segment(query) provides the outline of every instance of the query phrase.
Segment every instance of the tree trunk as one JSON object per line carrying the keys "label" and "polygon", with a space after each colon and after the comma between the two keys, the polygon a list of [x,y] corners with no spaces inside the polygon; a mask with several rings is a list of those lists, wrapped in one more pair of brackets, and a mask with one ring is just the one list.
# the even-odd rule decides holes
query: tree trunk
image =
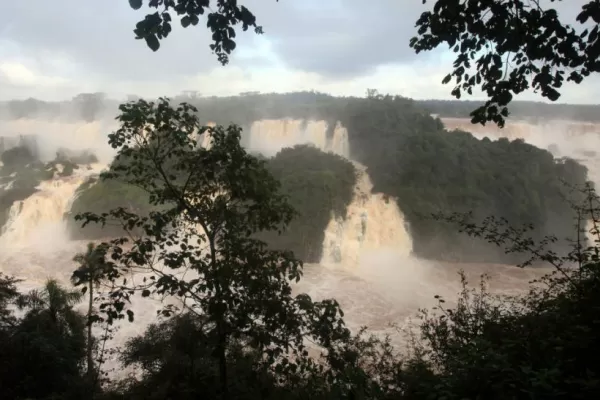
{"label": "tree trunk", "polygon": [[221,385],[222,397],[223,400],[229,400],[228,380],[227,375],[226,345],[226,339],[224,329],[223,331],[222,321],[218,321],[217,325],[218,335],[218,346],[217,350],[219,361],[220,381]]}
{"label": "tree trunk", "polygon": [[91,318],[93,310],[93,293],[94,283],[92,279],[90,279],[88,289],[89,293],[88,314],[87,339],[87,374],[88,382],[90,386],[90,398],[92,398],[95,390],[94,370],[93,351],[93,346],[92,327]]}

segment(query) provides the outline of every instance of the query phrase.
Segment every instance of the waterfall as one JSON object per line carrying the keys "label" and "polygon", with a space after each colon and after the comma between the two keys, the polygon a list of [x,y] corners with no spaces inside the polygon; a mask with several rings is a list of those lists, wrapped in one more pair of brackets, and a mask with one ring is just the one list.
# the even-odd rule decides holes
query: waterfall
{"label": "waterfall", "polygon": [[330,137],[328,137],[329,124],[325,121],[290,119],[284,119],[282,120],[262,120],[256,121],[252,124],[248,134],[247,148],[251,151],[256,151],[262,153],[267,156],[271,156],[275,154],[283,148],[301,144],[311,144],[326,152],[331,152],[348,158],[350,151],[347,130],[338,122],[334,127]]}
{"label": "waterfall", "polygon": [[53,179],[41,182],[38,186],[36,192],[24,200],[14,202],[10,209],[8,219],[2,230],[0,238],[0,249],[4,251],[9,248],[13,251],[33,246],[42,246],[50,243],[63,242],[68,240],[65,229],[64,216],[70,209],[76,190],[88,177],[99,174],[104,167],[101,163],[89,166],[81,166],[74,171],[73,175],[66,177],[57,177]]}
{"label": "waterfall", "polygon": [[405,226],[404,218],[394,199],[381,194],[371,194],[372,184],[364,166],[354,163],[360,174],[355,189],[354,197],[348,208],[346,217],[334,217],[326,227],[321,264],[338,264],[348,267],[356,267],[361,260],[361,256],[365,254],[387,250],[394,252],[401,259],[405,259],[410,256],[412,249],[412,240]]}

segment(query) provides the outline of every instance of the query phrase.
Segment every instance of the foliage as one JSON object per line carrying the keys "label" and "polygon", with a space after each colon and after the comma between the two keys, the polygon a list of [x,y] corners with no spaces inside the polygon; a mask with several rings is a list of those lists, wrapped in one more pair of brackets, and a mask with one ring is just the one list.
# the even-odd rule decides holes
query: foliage
{"label": "foliage", "polygon": [[23,317],[3,331],[3,339],[0,345],[0,384],[4,398],[31,398],[48,399],[52,398],[77,399],[83,394],[81,384],[81,362],[85,354],[84,322],[82,316],[71,308],[82,298],[80,292],[72,292],[60,286],[56,281],[49,280],[41,290],[34,290],[15,299],[15,304],[27,311]]}
{"label": "foliage", "polygon": [[[86,376],[91,393],[97,390],[99,379],[99,365],[96,367],[94,356],[94,348],[98,349],[97,344],[93,338],[92,329],[94,323],[103,319],[94,311],[94,303],[98,298],[96,291],[100,285],[103,272],[108,266],[105,262],[107,246],[97,246],[93,243],[88,243],[85,253],[77,253],[73,259],[80,266],[72,273],[71,281],[74,286],[83,286],[82,293],[87,294],[88,300],[87,321],[86,326],[87,330],[86,343]],[[104,354],[98,354],[97,358],[100,364],[104,358]]]}
{"label": "foliage", "polygon": [[[100,216],[90,212],[75,216],[79,221],[104,223],[111,218],[120,220],[129,231],[135,228],[143,230],[143,236],[116,239],[111,242],[111,261],[103,277],[114,282],[129,271],[143,271],[149,275],[143,284],[131,286],[124,282],[112,291],[111,298],[122,301],[101,307],[114,307],[109,315],[113,320],[128,317],[133,321],[133,311],[125,308],[126,302],[136,290],[146,297],[154,292],[160,295],[173,296],[182,301],[187,309],[206,319],[205,329],[219,369],[219,395],[228,399],[230,390],[228,352],[233,343],[241,339],[247,348],[257,350],[264,356],[261,366],[268,369],[290,352],[300,358],[306,353],[304,341],[307,337],[326,348],[349,334],[340,318],[340,311],[335,301],[314,302],[306,295],[292,296],[290,282],[301,278],[301,263],[287,251],[270,250],[252,235],[265,230],[282,229],[293,217],[294,211],[279,191],[280,185],[269,173],[263,162],[247,154],[240,144],[240,130],[238,126],[201,128],[194,108],[184,103],[176,108],[170,107],[168,99],[160,99],[158,103],[142,101],[121,105],[121,128],[110,136],[110,144],[118,150],[116,167],[104,175],[108,179],[118,178],[148,191],[151,205],[166,207],[143,217],[120,207]],[[210,149],[199,147],[195,138],[197,133],[211,135],[212,143]],[[162,313],[170,316],[171,310],[167,307]]]}
{"label": "foliage", "polygon": [[[216,0],[216,9],[210,6],[211,0],[148,0],[148,6],[157,9],[155,13],[147,14],[144,19],[138,22],[134,31],[137,39],[144,39],[148,47],[154,51],[159,49],[161,40],[165,39],[170,33],[172,29],[172,15],[182,16],[180,22],[182,27],[195,26],[199,23],[201,17],[207,10],[207,26],[212,32],[212,43],[209,48],[217,55],[219,62],[224,65],[228,63],[229,56],[236,46],[235,40],[236,34],[234,27],[241,23],[243,31],[254,28],[255,33],[262,34],[262,27],[256,25],[256,17],[244,6],[239,6],[236,0]],[[144,4],[144,0],[129,0],[130,6],[137,11]]]}
{"label": "foliage", "polygon": [[[410,46],[418,52],[432,50],[445,43],[458,55],[453,64],[454,70],[441,81],[447,85],[454,77],[456,85],[451,94],[460,99],[463,92],[472,93],[473,89],[480,86],[488,98],[484,105],[472,112],[472,122],[484,124],[490,120],[502,127],[508,114],[507,106],[515,95],[532,88],[553,102],[560,97],[559,91],[565,80],[580,83],[592,73],[600,71],[598,64],[598,23],[600,19],[600,8],[596,1],[591,0],[584,4],[576,19],[578,23],[584,24],[591,18],[594,23],[591,30],[585,29],[580,32],[572,25],[560,20],[556,9],[549,7],[544,10],[536,0],[459,2],[452,0],[436,0],[432,11],[425,11],[416,22],[418,29],[417,36],[411,39]],[[472,72],[473,63],[476,67],[476,72]]]}
{"label": "foliage", "polygon": [[[486,231],[484,238],[501,246],[506,247],[507,251],[524,253],[528,258],[524,266],[540,259],[554,267],[555,271],[534,282],[526,295],[513,297],[496,297],[489,294],[483,279],[479,290],[469,289],[463,275],[463,290],[456,306],[448,308],[442,299],[433,314],[424,311],[422,315],[421,342],[417,348],[419,356],[411,361],[427,373],[420,372],[412,376],[411,399],[440,398],[454,399],[475,398],[497,399],[516,398],[563,398],[584,399],[597,397],[600,392],[599,370],[595,359],[598,352],[597,336],[600,331],[597,314],[600,309],[598,255],[598,245],[588,247],[581,241],[576,241],[572,252],[560,255],[548,250],[545,242],[537,243],[522,235],[522,231],[513,229],[490,229],[459,222],[460,227],[477,236]],[[597,214],[598,200],[593,189],[587,188],[586,195],[587,206],[580,207],[580,226],[585,222],[585,218]],[[598,239],[597,221],[594,217],[594,228],[589,232]]]}
{"label": "foliage", "polygon": [[[529,101],[518,101],[516,100],[511,102],[510,120],[527,120],[534,124],[539,123],[548,123],[549,121],[564,120],[596,123],[600,121],[600,107],[593,105],[550,103],[535,102]],[[482,106],[485,102],[481,101],[457,100],[418,100],[417,103],[432,114],[436,114],[442,118],[468,118],[473,110],[478,107]]]}
{"label": "foliage", "polygon": [[7,276],[0,272],[0,332],[3,333],[7,329],[15,325],[16,319],[10,307],[10,305],[14,303],[19,294],[16,285],[19,281],[13,277]]}
{"label": "foliage", "polygon": [[[130,338],[123,348],[122,359],[124,366],[138,366],[142,373],[141,379],[130,383],[121,395],[129,399],[163,399],[167,398],[192,399],[200,395],[210,398],[219,398],[219,367],[211,345],[214,339],[208,336],[204,326],[205,321],[193,313],[188,312],[171,318],[159,324],[151,324],[143,335]],[[245,351],[239,343],[233,343],[227,354],[228,362],[230,366],[230,396],[235,399],[280,398],[270,393],[275,390],[274,378],[255,369],[261,362],[260,354],[255,351]]]}
{"label": "foliage", "polygon": [[292,250],[296,256],[306,262],[320,262],[325,228],[333,216],[345,216],[347,207],[351,203],[353,195],[353,189],[356,182],[356,172],[354,166],[344,158],[331,153],[325,153],[312,146],[300,145],[292,148],[286,148],[282,150],[274,157],[267,160],[267,167],[271,173],[281,184],[281,192],[288,196],[290,203],[298,214],[292,221],[286,231],[280,235],[275,232],[265,233],[259,236],[271,246],[278,249]]}

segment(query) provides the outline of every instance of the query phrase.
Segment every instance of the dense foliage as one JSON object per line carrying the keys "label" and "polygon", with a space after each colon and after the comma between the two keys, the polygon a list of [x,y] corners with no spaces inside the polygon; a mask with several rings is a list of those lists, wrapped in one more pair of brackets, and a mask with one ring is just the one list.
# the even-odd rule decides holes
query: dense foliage
{"label": "dense foliage", "polygon": [[105,213],[116,207],[124,207],[141,215],[147,215],[154,209],[149,201],[148,194],[142,189],[117,179],[109,180],[98,178],[90,178],[77,189],[73,203],[71,207],[67,221],[70,234],[73,239],[87,239],[91,240],[118,236],[124,233],[123,228],[120,224],[112,222],[102,225],[91,224],[84,227],[74,220],[74,216],[83,212]]}
{"label": "dense foliage", "polygon": [[[86,342],[84,334],[85,323],[83,317],[72,308],[81,297],[81,293],[61,287],[56,281],[49,280],[41,290],[35,290],[23,295],[18,292],[15,281],[0,275],[0,314],[3,318],[0,328],[0,386],[3,398],[18,399],[81,399],[86,393],[83,383],[81,366],[85,353]],[[18,317],[13,314],[15,305],[25,313]]]}
{"label": "dense foliage", "polygon": [[[540,92],[542,96],[554,102],[560,97],[560,89],[566,80],[579,84],[589,75],[600,71],[598,62],[599,50],[598,23],[600,19],[600,8],[597,1],[590,0],[578,7],[576,21],[568,23],[553,6],[542,5],[534,0],[459,2],[452,0],[436,0],[432,10],[424,12],[416,22],[418,29],[417,36],[410,39],[410,46],[418,52],[432,50],[443,44],[452,48],[457,55],[453,64],[453,71],[446,76],[442,83],[449,83],[454,77],[456,85],[451,93],[459,100],[464,93],[472,94],[473,89],[479,88],[487,95],[487,101],[471,114],[473,123],[495,122],[502,127],[508,114],[507,106],[516,95],[530,89]],[[589,18],[594,22],[590,25],[585,25]]]}
{"label": "dense foliage", "polygon": [[306,262],[319,262],[321,258],[322,245],[324,240],[324,231],[333,216],[345,217],[347,207],[352,200],[354,186],[356,182],[356,174],[354,166],[347,160],[331,153],[325,153],[311,146],[304,145],[284,149],[275,156],[267,161],[267,168],[271,173],[281,184],[281,190],[288,198],[298,215],[292,221],[287,230],[280,235],[274,232],[260,236],[274,248],[292,250],[297,257]]}

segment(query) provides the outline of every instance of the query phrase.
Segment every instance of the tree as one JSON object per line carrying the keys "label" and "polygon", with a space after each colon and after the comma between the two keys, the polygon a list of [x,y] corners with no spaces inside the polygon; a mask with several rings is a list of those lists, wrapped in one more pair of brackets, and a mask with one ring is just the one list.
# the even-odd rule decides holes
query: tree
{"label": "tree", "polygon": [[[180,23],[185,28],[191,25],[196,26],[204,13],[210,10],[207,14],[207,26],[212,32],[213,43],[209,46],[217,56],[219,61],[224,65],[228,63],[229,56],[236,46],[235,39],[236,35],[234,27],[240,23],[244,32],[253,27],[256,34],[263,34],[262,27],[257,25],[255,16],[244,6],[239,6],[237,0],[216,0],[216,9],[210,7],[211,0],[148,0],[148,6],[157,9],[155,13],[146,15],[144,19],[138,22],[134,31],[137,39],[144,39],[148,47],[154,51],[158,50],[160,46],[160,41],[166,38],[172,30],[172,15],[182,16]],[[144,4],[144,0],[129,0],[130,6],[137,11]]]}
{"label": "tree", "polygon": [[29,310],[28,312],[43,316],[64,329],[70,329],[70,326],[76,324],[79,314],[71,308],[81,300],[82,294],[78,291],[70,291],[63,289],[57,281],[51,279],[46,282],[42,290],[35,289],[22,296],[18,299],[18,304],[20,308]]}
{"label": "tree", "polygon": [[[578,32],[573,25],[560,20],[557,10],[551,7],[544,9],[537,0],[490,0],[478,1],[436,0],[432,11],[424,12],[417,21],[418,34],[410,40],[410,46],[418,52],[433,50],[445,42],[457,55],[453,72],[447,75],[441,83],[448,84],[454,77],[456,85],[451,93],[459,100],[464,92],[472,94],[473,89],[480,86],[489,99],[484,104],[472,112],[472,122],[484,124],[490,120],[502,127],[508,114],[507,106],[515,95],[532,88],[550,101],[556,101],[560,96],[559,91],[565,80],[579,84],[592,73],[600,71],[598,59],[600,52],[599,39],[600,5],[599,1],[591,0],[584,4],[575,21],[584,25],[590,18],[594,21],[591,27]],[[477,71],[471,72],[474,63]]]}
{"label": "tree", "polygon": [[0,273],[0,332],[1,332],[8,328],[13,327],[16,323],[16,318],[13,313],[13,310],[9,307],[13,304],[14,300],[18,298],[19,294],[16,284],[21,281],[11,277]]}
{"label": "tree", "polygon": [[93,346],[94,342],[92,332],[93,323],[97,321],[98,317],[94,313],[93,305],[95,298],[94,288],[100,285],[103,269],[106,265],[105,262],[106,246],[98,246],[90,242],[87,246],[86,252],[76,254],[72,260],[80,265],[72,274],[71,281],[74,286],[84,285],[82,292],[84,295],[87,291],[88,300],[87,323],[87,339],[86,343],[87,347],[86,351],[87,361],[87,376],[90,390],[94,391],[97,373],[94,363],[93,352]]}
{"label": "tree", "polygon": [[0,385],[4,396],[8,398],[55,398],[74,399],[81,398],[81,363],[85,356],[84,318],[72,308],[81,298],[81,292],[65,290],[56,280],[48,280],[42,289],[32,291],[19,297],[16,301],[17,305],[26,312],[2,342],[0,357],[3,361],[3,369],[0,374]]}
{"label": "tree", "polygon": [[439,296],[439,305],[432,312],[423,312],[420,339],[416,341],[416,356],[409,360],[401,378],[405,393],[411,399],[445,398],[454,399],[560,398],[581,399],[596,398],[600,395],[599,367],[595,360],[600,348],[596,339],[600,332],[600,323],[596,317],[600,302],[598,209],[599,199],[589,185],[585,190],[587,205],[577,207],[580,217],[577,221],[577,230],[581,230],[587,218],[591,216],[593,228],[588,232],[596,239],[596,245],[587,246],[581,236],[574,242],[572,252],[559,254],[548,250],[546,246],[553,238],[540,242],[532,241],[523,231],[499,222],[485,226],[458,222],[461,229],[472,235],[504,247],[506,251],[524,253],[528,259],[521,267],[536,261],[544,261],[554,268],[553,272],[533,282],[528,293],[518,296],[492,296],[486,286],[487,277],[483,277],[479,290],[469,289],[463,274],[463,289],[455,306],[449,308]]}
{"label": "tree", "polygon": [[[121,207],[104,214],[85,213],[75,216],[77,220],[104,224],[112,219],[119,221],[130,236],[111,241],[111,262],[102,277],[114,281],[133,271],[146,273],[142,284],[122,283],[109,296],[122,302],[100,307],[112,308],[111,320],[127,317],[133,322],[133,311],[124,307],[135,290],[146,298],[153,293],[178,298],[186,309],[205,319],[204,329],[218,364],[221,398],[228,398],[229,388],[228,352],[233,342],[241,341],[249,349],[254,349],[265,356],[261,368],[270,368],[291,352],[298,360],[308,355],[304,343],[306,337],[325,348],[348,336],[336,301],[313,302],[308,295],[292,296],[290,281],[300,280],[303,264],[289,252],[271,250],[253,236],[259,231],[283,229],[295,214],[286,197],[279,193],[279,183],[269,173],[263,162],[247,154],[240,143],[240,127],[201,127],[194,107],[184,103],[175,108],[170,106],[169,99],[162,98],[156,103],[142,100],[120,106],[121,129],[109,136],[109,142],[118,152],[112,170],[104,174],[104,179],[118,179],[146,190],[156,210],[143,217]],[[207,149],[198,145],[203,135],[210,135],[212,145]],[[295,363],[289,362],[279,367],[282,375]],[[167,306],[161,312],[166,316],[172,315],[173,306]],[[144,234],[137,236],[132,232],[142,229]]]}

